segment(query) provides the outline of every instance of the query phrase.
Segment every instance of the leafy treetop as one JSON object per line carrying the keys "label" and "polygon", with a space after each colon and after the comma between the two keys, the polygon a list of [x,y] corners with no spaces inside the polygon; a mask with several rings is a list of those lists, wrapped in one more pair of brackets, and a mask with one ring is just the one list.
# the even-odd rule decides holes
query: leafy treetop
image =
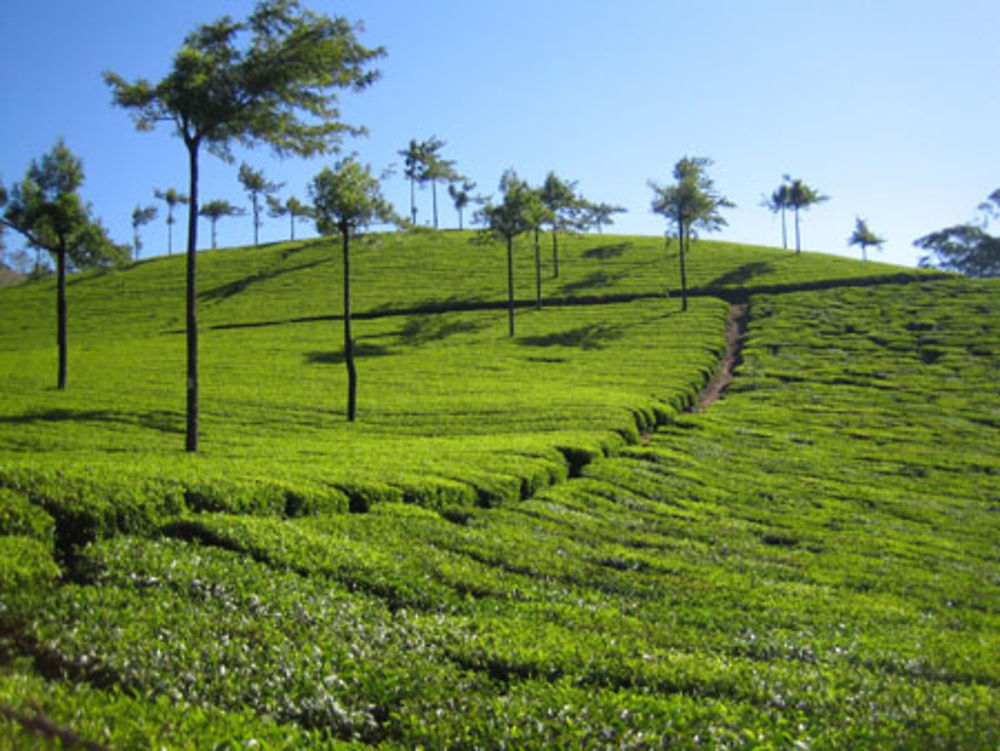
{"label": "leafy treetop", "polygon": [[237,22],[227,15],[190,33],[174,59],[172,71],[155,85],[142,78],[130,84],[118,75],[107,71],[103,76],[113,90],[115,103],[132,111],[138,129],[149,130],[161,122],[170,122],[189,147],[203,144],[220,157],[231,161],[230,146],[234,141],[250,147],[266,142],[280,155],[296,154],[307,156],[332,150],[344,132],[358,133],[364,130],[340,122],[336,90],[344,88],[363,89],[376,80],[379,72],[367,68],[372,60],[385,54],[382,48],[367,49],[356,40],[353,26],[344,19],[318,15],[302,8],[297,0],[263,0],[245,22]]}

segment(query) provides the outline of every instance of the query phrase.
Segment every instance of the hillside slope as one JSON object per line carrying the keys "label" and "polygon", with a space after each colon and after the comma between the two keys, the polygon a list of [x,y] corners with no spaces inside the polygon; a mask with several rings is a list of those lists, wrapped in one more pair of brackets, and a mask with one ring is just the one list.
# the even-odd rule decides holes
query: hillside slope
{"label": "hillside slope", "polygon": [[[0,310],[8,319],[0,362],[0,502],[0,745],[24,743],[29,728],[58,729],[120,747],[202,748],[234,739],[276,747],[641,748],[993,748],[1000,711],[1000,472],[995,449],[1000,422],[1000,286],[818,256],[700,242],[692,255],[693,286],[749,300],[747,345],[727,395],[703,413],[684,414],[720,360],[729,305],[711,293],[697,297],[686,315],[664,291],[676,283],[660,239],[577,237],[563,243],[562,279],[545,283],[564,305],[518,311],[518,337],[508,340],[503,311],[463,309],[504,300],[502,254],[458,234],[376,237],[359,255],[359,309],[380,316],[359,322],[361,421],[344,425],[335,248],[310,244],[208,253],[202,258],[205,454],[183,455],[179,260],[157,259],[123,271],[80,276],[71,287],[70,391],[51,391],[50,290],[42,284],[0,292]],[[531,300],[530,251],[520,249],[519,298]],[[847,285],[823,291],[774,293],[775,288]],[[450,303],[462,311],[419,312]]]}

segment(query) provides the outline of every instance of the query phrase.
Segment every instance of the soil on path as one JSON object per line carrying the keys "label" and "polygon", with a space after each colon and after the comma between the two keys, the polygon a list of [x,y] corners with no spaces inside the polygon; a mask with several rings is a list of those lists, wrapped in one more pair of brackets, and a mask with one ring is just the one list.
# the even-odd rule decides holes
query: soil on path
{"label": "soil on path", "polygon": [[692,407],[693,412],[702,411],[719,399],[734,377],[733,371],[742,360],[742,349],[747,327],[748,313],[748,303],[733,303],[726,327],[727,352],[722,359],[718,370],[700,394],[696,406]]}

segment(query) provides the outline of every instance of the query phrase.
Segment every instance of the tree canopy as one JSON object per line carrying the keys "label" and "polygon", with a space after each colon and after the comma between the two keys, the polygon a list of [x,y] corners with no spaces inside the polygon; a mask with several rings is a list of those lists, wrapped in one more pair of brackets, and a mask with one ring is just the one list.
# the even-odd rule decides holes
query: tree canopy
{"label": "tree canopy", "polygon": [[848,239],[848,246],[860,246],[862,250],[862,256],[863,260],[867,260],[867,247],[873,247],[880,248],[885,242],[884,238],[877,235],[868,227],[866,220],[856,216],[856,221],[855,228],[852,234]]}
{"label": "tree canopy", "polygon": [[648,183],[655,193],[651,206],[652,211],[664,217],[674,226],[679,243],[682,301],[682,310],[687,310],[686,254],[690,249],[690,240],[697,235],[698,229],[710,232],[727,225],[719,209],[734,207],[733,203],[716,192],[713,181],[706,173],[713,160],[701,157],[684,157],[676,163],[673,172],[674,184],[662,186],[652,180]]}
{"label": "tree canopy", "polygon": [[57,389],[66,389],[68,362],[66,280],[68,266],[79,268],[108,265],[128,260],[128,248],[112,242],[100,221],[93,216],[91,207],[84,203],[78,192],[84,181],[82,161],[60,140],[41,159],[32,161],[22,181],[13,185],[9,193],[0,183],[0,224],[18,232],[34,247],[49,252],[57,263],[57,334],[58,356]]}
{"label": "tree canopy", "polygon": [[978,222],[955,225],[921,237],[914,242],[914,246],[931,252],[920,259],[920,266],[934,265],[945,270],[956,271],[970,276],[983,277],[1000,276],[1000,238],[987,232],[991,219],[1000,219],[1000,188],[978,206],[981,216]]}
{"label": "tree canopy", "polygon": [[379,182],[371,173],[367,165],[362,166],[353,156],[340,161],[332,168],[324,168],[313,180],[310,186],[310,195],[313,201],[317,228],[321,234],[339,233],[342,239],[343,257],[344,349],[348,380],[347,421],[355,422],[357,410],[357,375],[354,359],[351,313],[350,237],[360,229],[374,223],[395,221],[396,217],[391,207],[381,194]]}
{"label": "tree canopy", "polygon": [[283,202],[269,194],[266,198],[269,216],[276,218],[288,215],[290,219],[290,240],[295,240],[295,222],[314,218],[314,210],[312,206],[303,203],[294,196],[290,197]]}
{"label": "tree canopy", "polygon": [[801,253],[800,230],[800,211],[804,211],[819,203],[829,200],[829,196],[820,194],[816,189],[806,184],[800,179],[785,175],[784,180],[788,187],[787,194],[787,206],[794,211],[796,244],[796,253]]}
{"label": "tree canopy", "polygon": [[259,232],[262,222],[260,215],[262,206],[260,200],[262,196],[266,199],[270,198],[283,187],[284,183],[277,183],[267,180],[262,170],[253,168],[244,162],[239,168],[238,179],[251,201],[254,232],[254,245],[259,244]]}
{"label": "tree canopy", "polygon": [[537,192],[531,189],[525,181],[521,180],[513,169],[507,169],[500,179],[500,188],[503,198],[502,202],[494,205],[490,200],[477,214],[477,220],[484,225],[481,236],[485,238],[499,239],[505,242],[507,254],[508,299],[508,320],[509,336],[515,337],[514,311],[513,246],[514,238],[538,225],[543,207]]}
{"label": "tree canopy", "polygon": [[365,90],[380,74],[370,66],[385,50],[363,46],[355,36],[356,27],[341,17],[333,18],[304,9],[297,0],[261,0],[244,22],[224,16],[189,33],[174,58],[170,72],[156,84],[141,78],[131,83],[113,72],[103,74],[117,104],[130,111],[139,130],[151,130],[163,121],[173,126],[187,148],[189,167],[189,210],[187,256],[187,409],[186,450],[198,451],[198,364],[196,296],[196,263],[198,199],[198,162],[201,146],[230,162],[234,142],[249,147],[266,144],[278,154],[307,156],[334,151],[345,134],[361,134],[364,129],[343,123],[337,106],[339,90]]}
{"label": "tree canopy", "polygon": [[140,227],[151,222],[156,218],[158,211],[155,206],[141,206],[137,205],[132,212],[133,244],[135,258],[138,259],[142,246],[141,238],[139,232]]}
{"label": "tree canopy", "polygon": [[199,211],[200,215],[206,218],[210,221],[211,229],[211,245],[213,249],[217,247],[216,238],[216,226],[219,219],[226,217],[241,216],[246,214],[245,209],[233,205],[223,199],[218,199],[204,202]]}
{"label": "tree canopy", "polygon": [[154,196],[159,199],[164,201],[167,206],[167,212],[166,221],[168,228],[168,254],[172,254],[172,227],[176,222],[174,215],[174,208],[188,201],[189,197],[172,187],[163,190],[159,189],[154,189]]}
{"label": "tree canopy", "polygon": [[782,183],[768,196],[764,197],[761,205],[768,209],[773,213],[780,213],[781,217],[782,237],[782,245],[783,249],[787,249],[786,210],[791,207],[790,187],[786,176]]}

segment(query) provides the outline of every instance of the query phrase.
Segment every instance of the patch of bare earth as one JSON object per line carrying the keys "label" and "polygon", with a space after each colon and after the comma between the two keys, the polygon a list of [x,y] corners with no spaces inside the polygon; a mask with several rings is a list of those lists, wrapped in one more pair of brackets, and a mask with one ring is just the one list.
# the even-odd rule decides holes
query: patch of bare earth
{"label": "patch of bare earth", "polygon": [[746,331],[748,315],[748,303],[737,303],[732,305],[726,328],[727,351],[720,363],[719,369],[700,394],[696,406],[691,410],[696,412],[706,409],[719,399],[733,379],[733,372],[735,368],[741,361],[741,355]]}

